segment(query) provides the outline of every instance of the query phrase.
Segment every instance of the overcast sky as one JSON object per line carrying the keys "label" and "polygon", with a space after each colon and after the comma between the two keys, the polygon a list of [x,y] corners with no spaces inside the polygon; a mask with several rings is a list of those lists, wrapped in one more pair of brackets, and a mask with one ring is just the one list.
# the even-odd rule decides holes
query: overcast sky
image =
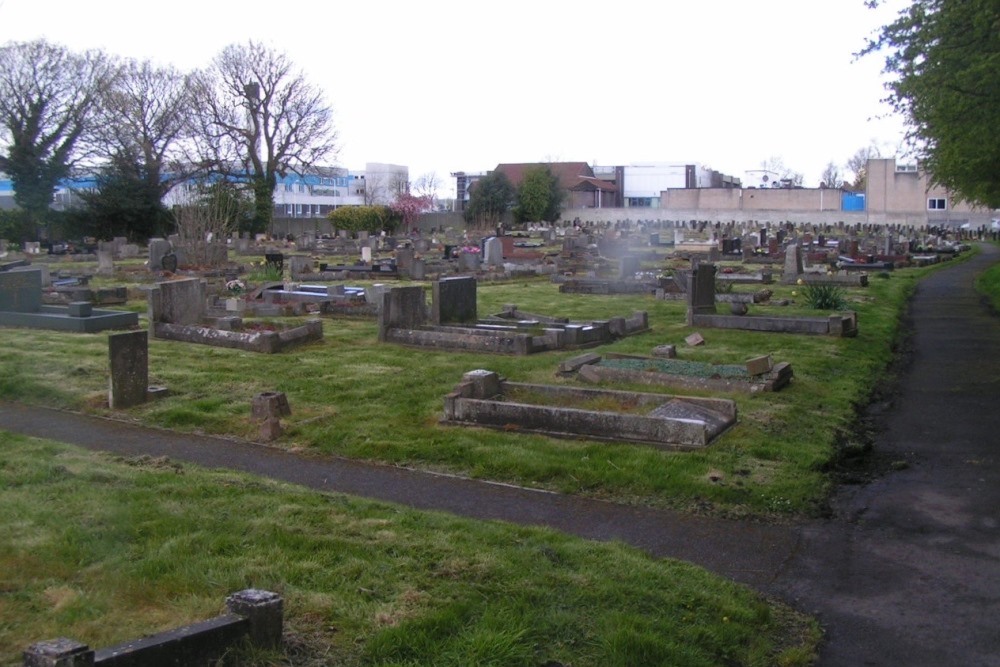
{"label": "overcast sky", "polygon": [[892,19],[906,0],[892,0],[878,11],[865,8],[863,0],[717,0],[710,2],[671,0],[506,0],[499,2],[436,0],[382,0],[263,2],[255,0],[168,0],[162,3],[102,0],[0,0],[0,43],[43,37],[74,49],[101,48],[110,53],[190,69],[205,67],[224,46],[254,39],[287,53],[312,82],[324,90],[334,111],[341,147],[337,165],[362,170],[367,161],[408,165],[411,181],[431,171],[443,182],[442,195],[454,194],[453,171],[486,171],[503,162],[582,161],[598,166],[652,162],[699,164],[742,178],[773,156],[804,175],[806,186],[816,186],[828,161],[842,166],[857,149],[875,143],[886,157],[897,154],[904,126],[885,104],[881,57],[852,58],[877,28]]}

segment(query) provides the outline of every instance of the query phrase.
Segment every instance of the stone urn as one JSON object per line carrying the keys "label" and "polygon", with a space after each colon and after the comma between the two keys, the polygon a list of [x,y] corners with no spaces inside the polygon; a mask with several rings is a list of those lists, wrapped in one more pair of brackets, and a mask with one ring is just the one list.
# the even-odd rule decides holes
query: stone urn
{"label": "stone urn", "polygon": [[742,302],[734,302],[736,301],[730,303],[730,309],[732,314],[739,316],[746,315],[748,311],[748,307],[746,303]]}

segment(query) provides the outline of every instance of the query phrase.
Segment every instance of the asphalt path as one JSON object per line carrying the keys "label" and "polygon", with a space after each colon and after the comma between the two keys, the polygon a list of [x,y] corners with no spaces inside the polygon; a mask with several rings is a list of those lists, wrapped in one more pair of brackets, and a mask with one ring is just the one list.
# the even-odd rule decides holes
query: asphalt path
{"label": "asphalt path", "polygon": [[843,487],[834,495],[832,519],[789,525],[742,522],[618,504],[426,472],[329,457],[308,456],[248,442],[180,433],[40,407],[0,402],[0,429],[128,456],[147,454],[214,468],[240,470],[328,492],[348,494],[474,518],[545,526],[593,540],[621,540],[655,556],[682,559],[772,595],[818,617],[826,630],[819,665],[1000,666],[1000,544],[997,512],[1000,507],[1000,409],[1000,319],[991,315],[971,286],[975,275],[1000,259],[996,246],[983,246],[980,255],[922,280],[912,301],[912,352],[891,407],[880,418],[876,448],[881,458],[902,462],[906,466],[866,485]]}

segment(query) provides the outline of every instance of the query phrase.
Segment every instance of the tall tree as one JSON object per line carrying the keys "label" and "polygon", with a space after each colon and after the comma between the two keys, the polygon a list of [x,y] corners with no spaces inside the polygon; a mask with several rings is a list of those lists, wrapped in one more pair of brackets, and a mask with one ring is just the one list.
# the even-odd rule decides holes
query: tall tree
{"label": "tall tree", "polygon": [[515,199],[516,191],[509,179],[501,172],[492,172],[476,182],[471,189],[469,203],[463,214],[465,220],[468,224],[483,226],[495,226],[501,222],[504,216],[510,209]]}
{"label": "tall tree", "polygon": [[154,236],[164,235],[172,230],[174,223],[173,216],[162,202],[160,187],[149,182],[144,176],[143,166],[132,162],[124,157],[117,157],[100,169],[97,175],[97,187],[93,190],[78,190],[77,194],[85,205],[72,216],[76,222],[76,227],[80,235],[91,236],[102,239],[110,239],[116,236],[125,236],[138,241],[145,241]]}
{"label": "tall tree", "polygon": [[[889,102],[907,121],[911,146],[933,182],[949,189],[957,198],[994,208],[1000,207],[1000,134],[996,130],[1000,116],[1000,5],[994,0],[913,0],[911,5],[899,13],[895,21],[883,27],[878,36],[867,44],[861,54],[885,53],[884,71],[894,77],[887,85]],[[869,5],[878,5],[880,0],[869,0]]]}
{"label": "tall tree", "polygon": [[147,204],[154,207],[174,186],[187,180],[195,171],[190,161],[185,158],[184,145],[190,134],[189,116],[192,101],[188,86],[188,76],[170,67],[158,67],[148,61],[127,61],[120,69],[112,84],[105,89],[100,99],[99,122],[95,130],[102,156],[112,164],[129,166],[130,175],[141,180],[144,190],[153,199]]}
{"label": "tall tree", "polygon": [[557,178],[547,166],[538,166],[527,169],[517,193],[517,204],[515,210],[515,218],[517,222],[544,221],[553,222],[557,220],[561,213],[562,194]]}
{"label": "tall tree", "polygon": [[273,214],[273,195],[279,178],[290,173],[305,173],[309,168],[335,156],[337,135],[333,127],[331,110],[320,91],[310,84],[302,73],[296,70],[286,55],[275,51],[258,42],[251,41],[244,45],[229,45],[216,57],[210,67],[194,76],[195,107],[202,161],[210,170],[237,179],[246,179],[252,188],[255,202],[254,230],[263,231],[269,228]]}
{"label": "tall tree", "polygon": [[68,176],[79,161],[89,156],[86,146],[99,96],[114,76],[115,70],[110,59],[101,51],[89,51],[78,54],[44,40],[9,44],[0,47],[0,139],[6,148],[0,157],[0,169],[10,175],[15,191],[15,202],[37,224],[43,223],[59,181]]}

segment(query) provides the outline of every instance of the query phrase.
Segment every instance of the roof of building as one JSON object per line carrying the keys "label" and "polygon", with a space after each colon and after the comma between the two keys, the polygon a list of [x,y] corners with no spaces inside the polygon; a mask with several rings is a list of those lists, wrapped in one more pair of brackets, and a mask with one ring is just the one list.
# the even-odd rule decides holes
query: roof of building
{"label": "roof of building", "polygon": [[566,190],[597,189],[614,191],[616,187],[611,183],[596,178],[590,165],[585,162],[552,162],[548,163],[532,163],[498,164],[494,171],[503,173],[515,187],[519,186],[528,170],[537,167],[546,167],[555,175],[560,187]]}

